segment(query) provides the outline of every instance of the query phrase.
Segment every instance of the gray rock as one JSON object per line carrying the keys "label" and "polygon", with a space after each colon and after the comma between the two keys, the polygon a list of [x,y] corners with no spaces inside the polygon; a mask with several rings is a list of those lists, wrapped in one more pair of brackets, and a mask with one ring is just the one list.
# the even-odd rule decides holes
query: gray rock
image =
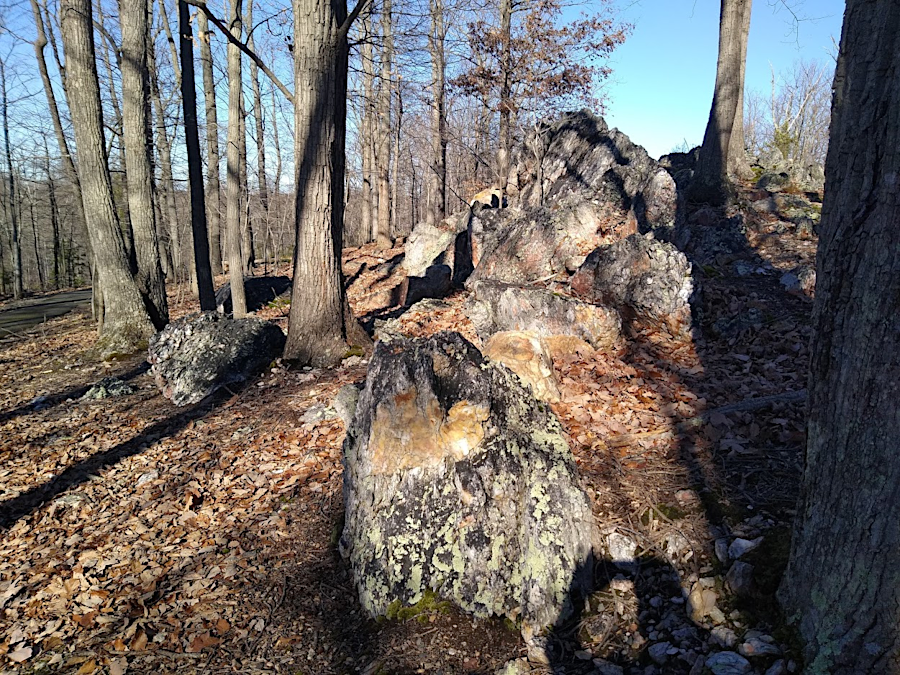
{"label": "gray rock", "polygon": [[[554,338],[562,336],[574,336],[586,342],[596,349],[612,349],[617,343],[621,334],[621,320],[618,313],[614,310],[541,289],[521,287],[494,281],[476,281],[471,286],[473,292],[466,304],[465,311],[483,340],[500,331],[529,331],[542,338]],[[555,351],[554,344],[549,344],[551,352]]]}
{"label": "gray rock", "polygon": [[738,561],[732,564],[726,575],[725,581],[729,588],[735,595],[742,596],[748,596],[752,594],[753,590],[753,574],[754,566],[748,563]]}
{"label": "gray rock", "polygon": [[322,404],[314,404],[308,408],[300,418],[301,423],[306,424],[313,424],[330,419],[333,419],[338,416],[335,410]]}
{"label": "gray rock", "polygon": [[690,333],[692,322],[690,301],[694,292],[694,283],[691,273],[691,266],[684,254],[669,243],[658,241],[650,235],[633,235],[611,245],[599,248],[592,252],[570,281],[571,287],[576,294],[593,302],[619,309],[623,316],[633,316],[642,321],[666,327],[673,334]]}
{"label": "gray rock", "polygon": [[358,406],[344,443],[345,526],[340,543],[342,553],[348,558],[362,605],[371,616],[384,615],[391,603],[414,604],[430,589],[476,616],[504,615],[538,628],[551,625],[573,610],[569,593],[590,588],[592,564],[591,540],[596,534],[589,499],[579,485],[575,464],[557,419],[546,405],[538,403],[506,368],[487,363],[473,346],[456,333],[442,333],[424,340],[397,340],[377,344]]}
{"label": "gray rock", "polygon": [[346,385],[338,391],[332,404],[337,415],[343,420],[345,427],[349,427],[355,413],[359,397],[359,389],[354,385]]}
{"label": "gray rock", "polygon": [[787,665],[783,659],[779,659],[772,664],[765,672],[765,675],[787,675],[788,671]]}
{"label": "gray rock", "polygon": [[151,371],[163,395],[179,406],[198,402],[221,387],[242,382],[258,373],[282,353],[285,343],[284,333],[276,324],[255,318],[233,319],[214,312],[205,312],[183,318],[171,323],[162,331],[151,338],[148,353],[148,361],[152,366]]}
{"label": "gray rock", "polygon": [[669,660],[669,654],[668,652],[672,647],[671,643],[667,642],[659,642],[651,645],[648,649],[649,656],[656,664],[663,665]]}
{"label": "gray rock", "polygon": [[598,675],[624,675],[624,671],[622,667],[600,658],[594,658],[592,661]]}
{"label": "gray rock", "polygon": [[520,658],[509,661],[500,668],[495,671],[495,675],[528,675],[532,670],[527,658]]}
{"label": "gray rock", "polygon": [[730,558],[735,560],[740,558],[745,554],[759,546],[762,541],[762,537],[759,537],[753,540],[744,539],[739,537],[734,540],[729,547],[729,554]]}
{"label": "gray rock", "polygon": [[771,192],[779,192],[789,185],[791,181],[790,175],[786,172],[766,172],[757,180],[756,187]]}
{"label": "gray rock", "polygon": [[629,537],[618,532],[613,532],[607,536],[606,541],[609,552],[611,562],[617,566],[624,569],[629,569],[633,567],[635,563],[635,556],[637,549],[637,544]]}
{"label": "gray rock", "polygon": [[107,377],[94,384],[81,398],[82,401],[103,399],[128,395],[132,394],[134,390],[130,385],[115,377]]}
{"label": "gray rock", "polygon": [[715,643],[722,647],[730,649],[736,646],[738,639],[734,631],[726,627],[721,626],[717,626],[710,631],[710,636]]}
{"label": "gray rock", "polygon": [[727,651],[724,651],[713,654],[706,659],[705,665],[715,675],[745,675],[752,672],[752,666],[745,658],[736,653]]}
{"label": "gray rock", "polygon": [[727,563],[729,559],[728,554],[728,540],[725,538],[719,538],[715,540],[714,548],[716,556],[721,563]]}
{"label": "gray rock", "polygon": [[627,214],[634,219],[642,231],[674,225],[677,212],[677,194],[674,180],[660,164],[651,158],[643,147],[635,144],[621,131],[609,128],[602,118],[583,110],[565,114],[553,121],[539,123],[530,131],[521,147],[517,149],[514,182],[520,189],[519,204],[523,207],[545,205],[553,208],[573,200],[602,203],[607,209]]}
{"label": "gray rock", "polygon": [[473,267],[470,231],[472,214],[468,208],[461,212],[455,214],[435,225],[430,225],[424,222],[417,224],[413,229],[406,243],[403,266],[410,277],[425,277],[428,269],[434,265],[447,265],[451,271],[451,278],[454,283],[462,284],[471,272]]}
{"label": "gray rock", "polygon": [[781,654],[780,648],[774,643],[774,639],[770,636],[754,631],[748,631],[738,649],[739,653],[748,658],[773,656],[777,656]]}

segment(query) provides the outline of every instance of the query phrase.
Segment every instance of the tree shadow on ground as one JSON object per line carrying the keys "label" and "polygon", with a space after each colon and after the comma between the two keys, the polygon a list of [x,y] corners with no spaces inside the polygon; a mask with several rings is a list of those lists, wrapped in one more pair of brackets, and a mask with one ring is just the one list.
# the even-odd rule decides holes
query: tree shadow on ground
{"label": "tree shadow on ground", "polygon": [[[29,403],[6,411],[0,411],[0,425],[19,416],[47,410],[60,404],[70,399],[79,399],[91,389],[97,382],[90,383],[74,387],[52,394],[40,396]],[[144,360],[136,366],[117,374],[113,373],[105,375],[105,377],[114,377],[125,382],[129,381],[147,372],[151,366]]]}
{"label": "tree shadow on ground", "polygon": [[232,391],[220,390],[197,403],[147,426],[137,435],[104,451],[69,466],[48,481],[0,503],[0,531],[9,529],[15,522],[28,516],[67,490],[96,478],[99,472],[143,451],[161,439],[176,434],[193,421],[205,417],[234,392],[239,391],[241,387],[232,387]]}

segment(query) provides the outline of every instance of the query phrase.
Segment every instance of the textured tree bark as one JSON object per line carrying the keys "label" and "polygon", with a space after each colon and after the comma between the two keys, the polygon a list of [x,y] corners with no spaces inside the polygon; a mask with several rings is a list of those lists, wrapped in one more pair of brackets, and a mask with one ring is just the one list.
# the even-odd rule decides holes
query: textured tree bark
{"label": "textured tree bark", "polygon": [[813,320],[805,476],[789,565],[779,595],[789,618],[796,621],[805,644],[806,673],[900,673],[900,629],[897,622],[900,593],[900,464],[896,446],[900,435],[900,407],[897,403],[900,374],[900,166],[900,6],[890,0],[848,0],[835,79],[829,149],[826,162],[826,182],[817,258],[817,283]]}
{"label": "textured tree bark", "polygon": [[206,199],[208,214],[210,261],[213,274],[222,274],[222,252],[220,206],[220,188],[219,169],[220,161],[215,86],[208,19],[205,13],[201,11],[198,14],[198,27],[205,99],[206,136],[207,152],[207,182]]}
{"label": "textured tree bark", "polygon": [[136,269],[135,280],[154,325],[159,331],[168,321],[168,309],[165,284],[161,267],[155,219],[152,162],[152,147],[149,108],[149,84],[147,74],[147,44],[149,36],[148,6],[146,0],[132,0],[120,4],[121,45],[122,109],[123,135],[127,177],[127,193],[132,229],[134,236]]}
{"label": "textured tree bark", "polygon": [[347,16],[346,0],[293,0],[294,32],[295,113],[296,259],[285,357],[303,363],[330,365],[339,362],[346,352],[348,312],[344,293],[340,257],[343,223],[347,69],[348,49],[346,33],[340,29]]}
{"label": "textured tree bark", "polygon": [[67,78],[72,120],[78,152],[78,166],[89,233],[103,301],[103,311],[98,348],[104,358],[119,353],[131,353],[146,346],[146,341],[155,331],[146,311],[128,265],[124,243],[113,206],[112,191],[103,136],[102,113],[94,49],[90,0],[61,0],[60,15],[64,49],[68,73]]}
{"label": "textured tree bark", "polygon": [[429,51],[431,56],[432,76],[431,135],[431,157],[432,167],[429,173],[428,196],[428,209],[426,213],[426,224],[435,225],[446,217],[446,191],[447,169],[446,165],[447,145],[447,135],[445,105],[445,45],[446,31],[444,23],[444,9],[443,0],[430,0],[431,26],[429,37]]}
{"label": "textured tree bark", "polygon": [[196,107],[195,76],[193,58],[193,38],[188,5],[184,0],[178,0],[181,69],[183,75],[181,83],[186,149],[187,153],[191,210],[191,226],[193,250],[193,270],[197,283],[197,289],[201,310],[206,311],[215,310],[216,306],[211,269],[207,227],[202,165]]}
{"label": "textured tree bark", "polygon": [[698,169],[690,189],[690,197],[694,202],[724,203],[729,197],[729,177],[746,174],[748,170],[744,149],[743,128],[743,96],[746,55],[752,0],[721,0],[719,44],[715,88],[710,114],[701,148]]}
{"label": "textured tree bark", "polygon": [[250,198],[248,178],[247,149],[247,137],[246,124],[247,116],[242,92],[240,100],[240,133],[238,139],[239,161],[239,181],[241,188],[241,244],[243,267],[245,276],[252,274],[256,263],[255,258],[255,248],[253,224],[250,217]]}
{"label": "textured tree bark", "polygon": [[375,112],[374,107],[374,67],[372,14],[371,5],[364,11],[361,50],[361,57],[363,72],[363,111],[361,124],[362,200],[361,228],[367,238],[375,239],[375,214],[374,141],[373,137]]}
{"label": "textured tree bark", "polygon": [[381,69],[378,102],[378,126],[376,159],[377,179],[377,194],[378,202],[376,240],[379,248],[390,248],[392,244],[391,229],[391,214],[390,171],[392,128],[391,101],[392,97],[393,61],[393,20],[391,0],[382,0],[381,26],[382,40]]}
{"label": "textured tree bark", "polygon": [[9,217],[11,229],[11,247],[13,270],[13,288],[14,298],[20,299],[24,293],[21,246],[18,223],[18,216],[15,203],[15,175],[12,164],[9,132],[7,91],[5,69],[5,63],[0,59],[0,93],[2,93],[2,109],[4,140],[7,170],[9,211]]}
{"label": "textured tree bark", "polygon": [[[234,317],[240,318],[246,315],[247,311],[243,279],[243,264],[241,252],[241,224],[240,205],[241,199],[239,138],[241,131],[241,105],[242,89],[241,56],[240,49],[230,42],[227,49],[229,95],[227,143],[226,212],[226,238]],[[243,0],[231,0],[230,30],[232,35],[240,41],[242,31],[241,12]]]}
{"label": "textured tree bark", "polygon": [[53,288],[58,290],[61,286],[61,275],[60,268],[62,248],[61,243],[59,223],[59,213],[56,195],[56,186],[50,167],[49,150],[47,146],[47,141],[45,136],[44,141],[44,163],[43,168],[45,173],[48,189],[48,199],[50,210],[51,225],[53,234]]}

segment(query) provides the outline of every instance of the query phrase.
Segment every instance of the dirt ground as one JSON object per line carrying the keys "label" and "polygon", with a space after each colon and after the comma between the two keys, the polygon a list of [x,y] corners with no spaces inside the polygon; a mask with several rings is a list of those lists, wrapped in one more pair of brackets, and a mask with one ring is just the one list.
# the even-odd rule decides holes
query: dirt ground
{"label": "dirt ground", "polygon": [[[422,607],[401,618],[376,621],[363,615],[345,564],[336,551],[342,511],[341,450],[344,423],[308,413],[328,405],[341,385],[364,381],[367,359],[353,355],[338,370],[290,369],[278,363],[245,388],[222,392],[196,405],[176,409],[160,395],[141,357],[110,364],[95,363],[84,355],[96,337],[88,313],[82,309],[0,342],[0,666],[5,672],[128,673],[491,673],[527,651],[519,633],[499,620],[473,620],[441,602]],[[554,364],[564,400],[553,407],[562,421],[605,536],[617,531],[636,544],[641,566],[626,572],[601,559],[596,567],[597,588],[577,620],[551,633],[552,663],[533,672],[700,673],[717,625],[742,634],[751,628],[776,637],[786,663],[797,658],[772,599],[784,565],[802,464],[803,422],[811,300],[780,285],[780,274],[812,261],[816,242],[776,231],[771,219],[755,219],[747,233],[748,247],[740,254],[712,255],[694,270],[702,289],[702,313],[695,339],[678,341],[660,331],[637,330],[619,354],[581,353]],[[366,247],[345,253],[353,309],[372,327],[399,312],[383,306],[396,285],[400,249],[383,254]],[[751,597],[738,598],[720,585],[727,568],[714,554],[716,539],[760,536],[764,543],[746,557],[756,566],[756,587]],[[461,309],[463,290],[429,311],[400,320],[411,335],[456,329],[477,340]],[[714,579],[723,621],[688,618],[683,598],[700,579]],[[131,385],[132,394],[103,400],[80,400],[91,385],[112,374]],[[670,634],[675,651],[662,666],[647,648]],[[277,300],[258,313],[286,327],[287,305]],[[173,318],[195,310],[178,288],[170,294]],[[769,405],[743,407],[749,399],[776,397]],[[760,673],[776,659],[753,660]]]}

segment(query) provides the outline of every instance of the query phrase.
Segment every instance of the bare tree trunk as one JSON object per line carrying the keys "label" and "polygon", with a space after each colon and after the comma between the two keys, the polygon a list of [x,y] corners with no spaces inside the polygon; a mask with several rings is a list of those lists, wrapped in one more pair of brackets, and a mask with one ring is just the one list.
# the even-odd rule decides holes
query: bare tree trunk
{"label": "bare tree trunk", "polygon": [[165,284],[161,267],[154,211],[154,189],[152,169],[152,149],[149,108],[149,84],[147,76],[147,45],[149,37],[149,21],[147,0],[127,0],[120,3],[120,18],[122,42],[123,142],[125,149],[128,200],[135,245],[135,260],[137,264],[136,282],[155,327],[160,330],[168,321],[168,308]]}
{"label": "bare tree trunk", "polygon": [[806,460],[801,506],[795,526],[789,565],[778,595],[790,619],[796,620],[805,645],[806,672],[842,675],[900,673],[900,633],[895,614],[900,602],[900,460],[897,450],[900,428],[897,383],[900,378],[900,254],[900,194],[896,188],[900,168],[900,88],[896,85],[900,64],[900,6],[889,0],[847,1],[835,81],[823,207],[817,258],[817,280],[813,318],[814,336],[811,347]]}
{"label": "bare tree trunk", "polygon": [[429,49],[431,57],[432,74],[431,139],[431,163],[428,186],[428,204],[426,214],[426,222],[433,225],[446,217],[447,147],[447,132],[445,106],[445,45],[446,31],[444,23],[444,9],[443,0],[431,0],[431,27],[429,35]]}
{"label": "bare tree trunk", "polygon": [[240,103],[240,134],[238,143],[241,193],[241,242],[244,275],[252,275],[255,264],[255,247],[253,227],[250,217],[250,197],[248,177],[247,150],[246,111],[242,92]]}
{"label": "bare tree trunk", "polygon": [[378,107],[378,144],[376,156],[378,205],[376,242],[379,248],[388,248],[392,247],[391,228],[390,161],[391,157],[392,121],[391,111],[393,67],[393,21],[391,0],[382,0],[381,28],[382,38],[381,71]]}
{"label": "bare tree trunk", "polygon": [[[253,96],[253,113],[255,125],[257,153],[257,174],[259,186],[259,199],[266,225],[268,226],[269,199],[266,172],[265,151],[264,118],[262,107],[257,64],[251,59],[250,66],[251,89]],[[253,0],[248,0],[247,17],[246,23],[252,28],[252,16]],[[248,38],[248,47],[255,52],[255,44],[252,34]]]}
{"label": "bare tree trunk", "polygon": [[191,227],[193,248],[194,276],[197,281],[197,289],[201,310],[211,311],[216,309],[209,250],[201,153],[197,120],[195,81],[193,57],[193,39],[188,4],[183,0],[178,1],[181,69],[183,75],[181,82],[186,149],[187,153],[191,210]]}
{"label": "bare tree trunk", "polygon": [[124,241],[116,219],[103,135],[102,114],[94,48],[90,0],[61,0],[60,8],[63,42],[70,86],[69,92],[71,112],[79,159],[78,166],[88,227],[103,299],[103,311],[100,333],[99,352],[105,358],[118,353],[131,353],[146,346],[145,341],[155,332],[128,266]]}
{"label": "bare tree trunk", "polygon": [[272,123],[273,139],[276,161],[275,172],[273,186],[273,203],[275,211],[277,230],[277,243],[273,240],[273,246],[275,259],[274,263],[276,267],[279,261],[279,257],[283,251],[283,223],[279,222],[283,219],[278,216],[278,210],[280,183],[282,172],[282,158],[276,113],[277,108],[276,106],[275,93],[273,88],[272,93]]}
{"label": "bare tree trunk", "polygon": [[500,11],[501,35],[501,59],[500,72],[501,82],[499,96],[499,139],[500,143],[498,154],[498,182],[500,193],[500,201],[502,205],[506,192],[510,170],[511,134],[512,94],[511,90],[512,80],[512,42],[511,38],[512,0],[501,0]]}
{"label": "bare tree trunk", "polygon": [[208,17],[201,10],[198,14],[198,28],[204,88],[207,150],[207,185],[206,198],[208,213],[210,260],[213,274],[222,274],[222,252],[220,214],[220,186],[219,171],[220,161],[215,86],[212,55],[210,42],[211,36],[208,25]]}
{"label": "bare tree trunk", "polygon": [[400,82],[398,78],[395,84],[396,97],[397,101],[396,114],[396,122],[394,130],[394,151],[392,157],[393,169],[392,169],[393,174],[391,202],[393,206],[392,210],[391,229],[394,234],[397,234],[399,230],[399,199],[401,136],[403,111],[402,94],[400,87]]}
{"label": "bare tree trunk", "polygon": [[22,298],[24,292],[22,265],[21,244],[19,234],[18,217],[15,206],[15,176],[12,165],[8,118],[8,108],[7,89],[5,71],[5,62],[0,59],[0,93],[2,93],[2,109],[4,141],[8,178],[8,192],[11,233],[11,247],[13,270],[13,289],[15,299]]}
{"label": "bare tree trunk", "polygon": [[178,219],[171,159],[171,146],[165,126],[165,110],[162,104],[159,88],[158,73],[153,45],[148,44],[148,66],[151,97],[156,119],[156,139],[157,155],[159,163],[162,198],[160,208],[167,222],[169,234],[172,263],[172,280],[177,283],[180,279],[183,268],[182,246]]}
{"label": "bare tree trunk", "polygon": [[360,137],[362,173],[361,190],[361,199],[362,207],[360,226],[368,239],[375,239],[375,185],[374,130],[375,126],[374,81],[373,24],[371,3],[364,11],[362,19],[362,42],[360,51],[363,71],[363,104]]}
{"label": "bare tree trunk", "polygon": [[[226,194],[226,236],[233,314],[235,318],[245,317],[247,310],[243,278],[243,261],[241,253],[241,201],[239,137],[241,133],[241,106],[242,92],[241,53],[238,47],[229,42],[227,49],[229,95],[228,116]],[[240,41],[242,33],[242,0],[231,0],[230,11],[230,29],[233,36]]]}
{"label": "bare tree trunk", "polygon": [[35,216],[34,211],[34,197],[33,190],[29,190],[28,202],[31,227],[33,238],[33,247],[35,258],[36,270],[37,270],[40,289],[43,292],[46,288],[46,282],[42,257],[40,251],[40,245]]}
{"label": "bare tree trunk", "polygon": [[53,281],[54,289],[59,289],[61,286],[61,274],[60,270],[61,254],[61,245],[59,221],[59,212],[56,194],[56,185],[51,171],[50,164],[49,151],[45,136],[44,141],[45,158],[44,169],[47,182],[51,224],[53,233]]}
{"label": "bare tree trunk", "polygon": [[721,0],[719,44],[715,89],[709,118],[700,152],[699,165],[690,189],[691,201],[721,204],[728,199],[730,191],[730,177],[747,173],[743,134],[743,111],[742,107],[747,43],[750,21],[752,0]]}
{"label": "bare tree trunk", "polygon": [[342,239],[345,158],[344,154],[348,49],[346,33],[340,29],[347,16],[345,0],[293,0],[294,30],[295,115],[296,259],[285,357],[303,363],[330,365],[339,362],[346,352],[349,312],[344,293],[340,254]]}

